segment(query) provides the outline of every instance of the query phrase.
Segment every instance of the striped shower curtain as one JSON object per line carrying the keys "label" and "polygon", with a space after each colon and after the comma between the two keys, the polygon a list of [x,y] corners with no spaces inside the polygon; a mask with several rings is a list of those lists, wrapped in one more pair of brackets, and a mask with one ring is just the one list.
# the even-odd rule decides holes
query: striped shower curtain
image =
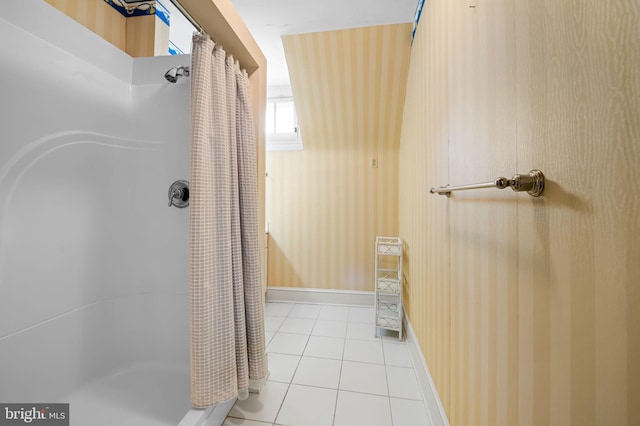
{"label": "striped shower curtain", "polygon": [[191,72],[191,163],[190,186],[190,297],[191,379],[191,399],[193,407],[204,408],[235,397],[246,399],[249,389],[259,389],[263,385],[267,375],[262,294],[261,287],[258,230],[258,202],[256,146],[249,94],[249,80],[245,71],[206,35],[199,34],[193,37]]}

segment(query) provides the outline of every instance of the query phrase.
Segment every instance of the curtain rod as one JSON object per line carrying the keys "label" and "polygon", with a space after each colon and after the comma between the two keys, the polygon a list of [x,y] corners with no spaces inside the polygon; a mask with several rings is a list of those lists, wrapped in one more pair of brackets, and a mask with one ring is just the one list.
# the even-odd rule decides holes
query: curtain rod
{"label": "curtain rod", "polygon": [[170,0],[170,1],[183,15],[192,25],[200,31],[200,33],[204,33],[203,27],[189,14],[179,2],[179,0]]}

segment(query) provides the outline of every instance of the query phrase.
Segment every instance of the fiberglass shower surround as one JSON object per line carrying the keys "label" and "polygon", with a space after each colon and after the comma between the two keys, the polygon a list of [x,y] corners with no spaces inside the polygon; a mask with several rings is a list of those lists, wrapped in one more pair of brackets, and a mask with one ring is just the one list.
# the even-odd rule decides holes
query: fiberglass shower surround
{"label": "fiberglass shower surround", "polygon": [[[11,74],[17,65],[22,71],[13,84],[2,85],[2,105],[11,105],[0,117],[4,140],[0,145],[0,389],[0,402],[70,402],[72,424],[157,426],[177,424],[190,409],[189,392],[188,209],[167,208],[167,189],[174,180],[189,177],[189,84],[170,84],[162,77],[169,68],[182,66],[189,57],[132,58],[40,0],[25,0],[15,4],[9,2],[0,9],[0,37],[13,43],[0,45],[0,72]],[[33,16],[47,16],[40,26],[33,26]]]}

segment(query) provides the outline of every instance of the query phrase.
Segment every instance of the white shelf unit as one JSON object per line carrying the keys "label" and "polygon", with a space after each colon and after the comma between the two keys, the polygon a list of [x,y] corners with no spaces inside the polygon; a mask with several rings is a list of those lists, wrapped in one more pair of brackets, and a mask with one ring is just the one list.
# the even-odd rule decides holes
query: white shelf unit
{"label": "white shelf unit", "polygon": [[379,329],[383,329],[397,331],[399,340],[402,340],[403,309],[402,300],[402,241],[397,237],[383,237],[377,236],[375,246],[375,335],[377,338]]}

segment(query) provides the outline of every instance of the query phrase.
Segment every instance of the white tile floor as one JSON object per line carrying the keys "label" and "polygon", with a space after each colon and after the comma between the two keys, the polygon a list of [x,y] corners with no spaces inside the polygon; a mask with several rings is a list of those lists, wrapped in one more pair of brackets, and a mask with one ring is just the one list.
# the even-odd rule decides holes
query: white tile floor
{"label": "white tile floor", "polygon": [[295,426],[423,426],[428,424],[427,414],[406,342],[397,341],[397,333],[390,333],[380,338],[374,338],[373,308],[285,303],[267,303],[265,311],[265,326],[270,375],[268,382],[260,394],[251,394],[247,400],[236,402],[223,426],[261,426],[272,425]]}

